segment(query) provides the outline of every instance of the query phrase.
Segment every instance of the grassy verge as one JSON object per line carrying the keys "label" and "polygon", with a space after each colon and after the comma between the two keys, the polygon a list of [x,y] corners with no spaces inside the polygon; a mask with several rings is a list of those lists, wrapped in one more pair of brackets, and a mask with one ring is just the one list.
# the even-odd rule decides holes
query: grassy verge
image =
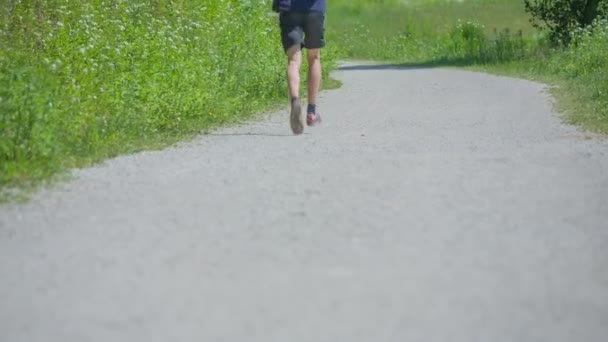
{"label": "grassy verge", "polygon": [[[276,15],[270,12],[269,4],[258,1],[227,0],[201,1],[90,0],[76,1],[53,0],[39,1],[6,0],[0,4],[0,189],[26,188],[70,168],[88,165],[116,155],[161,147],[193,136],[202,130],[238,121],[287,99],[285,68],[285,58],[281,49]],[[331,73],[335,54],[329,49],[324,58],[324,79]]]}
{"label": "grassy verge", "polygon": [[600,21],[592,28],[577,33],[575,43],[569,49],[554,49],[550,47],[542,33],[531,27],[522,0],[466,0],[460,1],[438,0],[378,0],[374,1],[356,0],[334,0],[329,3],[329,22],[328,33],[331,40],[338,44],[343,58],[379,60],[395,63],[414,64],[426,67],[443,66],[459,66],[542,81],[558,86],[554,92],[558,100],[558,107],[565,112],[567,121],[581,126],[592,131],[608,134],[608,31],[608,21]]}

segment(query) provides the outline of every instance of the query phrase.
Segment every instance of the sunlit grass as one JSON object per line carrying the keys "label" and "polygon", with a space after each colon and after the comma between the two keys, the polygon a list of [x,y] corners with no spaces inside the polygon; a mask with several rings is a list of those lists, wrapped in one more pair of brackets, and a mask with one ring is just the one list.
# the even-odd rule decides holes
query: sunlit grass
{"label": "sunlit grass", "polygon": [[[93,0],[75,1],[55,0],[41,1],[7,0],[0,5],[0,187],[17,186],[47,178],[70,167],[87,165],[119,154],[163,146],[216,126],[238,121],[287,98],[285,60],[280,42],[276,15],[271,14],[269,4],[258,1],[227,0],[197,1]],[[325,79],[330,72],[335,55],[330,49],[324,54]]]}

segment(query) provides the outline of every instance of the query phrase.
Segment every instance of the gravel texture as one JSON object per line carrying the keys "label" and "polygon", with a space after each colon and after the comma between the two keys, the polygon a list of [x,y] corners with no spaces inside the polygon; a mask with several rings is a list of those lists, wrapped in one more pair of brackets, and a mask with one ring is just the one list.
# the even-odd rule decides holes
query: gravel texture
{"label": "gravel texture", "polygon": [[74,179],[37,193],[29,203],[0,206],[0,340],[8,342],[55,342],[80,341],[118,342],[217,341],[304,342],[411,341],[490,342],[565,341],[604,342],[608,339],[608,141],[562,123],[543,84],[458,70],[405,68],[349,63],[333,74],[345,83],[342,88],[324,92],[319,101],[324,123],[295,137],[290,132],[287,110],[259,115],[254,122],[219,130],[165,150],[118,157],[91,168],[73,171]]}

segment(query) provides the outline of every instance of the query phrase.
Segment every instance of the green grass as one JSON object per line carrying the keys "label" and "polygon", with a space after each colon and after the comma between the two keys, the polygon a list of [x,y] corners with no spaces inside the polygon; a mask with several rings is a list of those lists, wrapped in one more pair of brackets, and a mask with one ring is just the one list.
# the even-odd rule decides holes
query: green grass
{"label": "green grass", "polygon": [[456,48],[456,44],[464,41],[455,39],[454,35],[471,33],[481,36],[499,35],[506,29],[513,33],[532,36],[535,32],[525,16],[523,2],[503,0],[476,0],[461,2],[412,0],[408,2],[396,0],[385,0],[371,1],[355,0],[351,1],[338,0],[330,2],[328,29],[329,40],[338,45],[344,57],[396,61],[426,61],[447,56]]}
{"label": "green grass", "polygon": [[[171,0],[120,0],[116,1],[94,0],[73,1],[53,0],[5,0],[0,5],[0,189],[34,186],[70,168],[88,165],[121,154],[162,147],[193,136],[204,130],[242,120],[287,99],[285,58],[280,43],[276,14],[271,13],[269,4],[258,1],[229,0],[195,1]],[[324,77],[327,81],[335,60],[335,53],[329,48],[324,55]]]}
{"label": "green grass", "polygon": [[574,43],[569,49],[552,49],[543,34],[531,26],[522,0],[465,0],[461,1],[435,0],[334,0],[329,2],[328,36],[331,43],[337,44],[342,58],[374,60],[417,65],[422,67],[457,66],[543,81],[557,86],[554,91],[558,101],[558,108],[566,113],[566,120],[592,131],[608,134],[608,39],[608,22],[600,20],[595,27],[578,33]]}

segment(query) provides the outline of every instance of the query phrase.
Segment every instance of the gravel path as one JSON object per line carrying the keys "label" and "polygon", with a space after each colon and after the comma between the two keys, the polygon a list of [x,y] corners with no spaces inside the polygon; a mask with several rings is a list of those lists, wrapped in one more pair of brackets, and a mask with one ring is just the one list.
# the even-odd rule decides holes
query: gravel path
{"label": "gravel path", "polygon": [[608,140],[589,136],[561,123],[542,84],[466,71],[348,64],[334,74],[345,83],[341,89],[324,92],[318,104],[324,115],[323,125],[292,137],[286,111],[260,116],[257,122],[220,130],[166,150],[120,157],[93,168],[75,171],[73,180],[37,194],[29,204],[0,206],[0,340],[4,342],[133,341],[388,342],[420,341],[481,342],[571,341],[600,342],[608,341]]}

